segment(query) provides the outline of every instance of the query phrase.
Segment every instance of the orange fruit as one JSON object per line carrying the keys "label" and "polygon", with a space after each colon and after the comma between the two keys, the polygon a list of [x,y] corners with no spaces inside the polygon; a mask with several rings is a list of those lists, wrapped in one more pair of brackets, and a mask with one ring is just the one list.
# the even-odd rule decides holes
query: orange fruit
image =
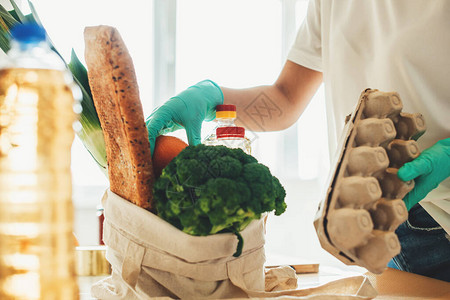
{"label": "orange fruit", "polygon": [[170,162],[175,157],[185,148],[188,146],[185,142],[180,139],[176,137],[170,136],[164,136],[162,135],[157,137],[155,143],[154,152],[152,158],[154,172],[154,176],[157,178],[161,175],[162,171]]}

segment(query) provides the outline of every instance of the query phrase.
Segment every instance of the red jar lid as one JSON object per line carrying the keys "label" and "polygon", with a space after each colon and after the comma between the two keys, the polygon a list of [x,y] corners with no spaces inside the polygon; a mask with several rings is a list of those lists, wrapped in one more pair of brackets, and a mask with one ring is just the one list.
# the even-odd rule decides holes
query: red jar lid
{"label": "red jar lid", "polygon": [[216,132],[217,138],[222,138],[233,137],[244,138],[245,134],[245,128],[241,127],[236,127],[232,126],[234,127],[220,127],[216,129]]}
{"label": "red jar lid", "polygon": [[231,105],[217,105],[216,107],[216,111],[236,111],[236,107],[237,106],[229,104]]}

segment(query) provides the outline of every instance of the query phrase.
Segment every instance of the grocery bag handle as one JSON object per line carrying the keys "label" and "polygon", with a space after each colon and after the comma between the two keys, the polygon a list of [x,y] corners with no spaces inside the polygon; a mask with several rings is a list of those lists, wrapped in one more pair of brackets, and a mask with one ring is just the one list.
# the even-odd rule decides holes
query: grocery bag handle
{"label": "grocery bag handle", "polygon": [[126,250],[122,266],[122,271],[121,271],[124,281],[134,289],[137,283],[141,268],[142,263],[145,253],[145,248],[139,245],[131,240],[128,240],[127,250]]}

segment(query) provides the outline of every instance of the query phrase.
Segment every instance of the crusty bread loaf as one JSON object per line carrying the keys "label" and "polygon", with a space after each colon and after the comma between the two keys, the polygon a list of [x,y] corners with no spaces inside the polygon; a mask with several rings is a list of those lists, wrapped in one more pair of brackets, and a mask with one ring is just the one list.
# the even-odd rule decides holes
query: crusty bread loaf
{"label": "crusty bread loaf", "polygon": [[86,27],[84,32],[85,44],[85,58],[88,70],[88,76],[95,106],[102,126],[106,148],[110,186],[111,191],[141,207],[152,210],[152,194],[153,172],[149,141],[142,108],[133,62],[123,41],[117,29],[109,26],[96,26],[94,27]]}

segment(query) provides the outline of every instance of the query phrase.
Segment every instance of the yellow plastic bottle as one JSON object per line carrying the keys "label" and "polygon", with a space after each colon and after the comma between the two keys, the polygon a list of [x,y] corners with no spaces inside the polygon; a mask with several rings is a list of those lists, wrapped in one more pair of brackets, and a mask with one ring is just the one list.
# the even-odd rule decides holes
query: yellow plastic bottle
{"label": "yellow plastic bottle", "polygon": [[71,147],[74,137],[74,125],[77,121],[77,114],[81,109],[80,102],[81,94],[62,60],[47,46],[45,30],[34,24],[21,24],[12,29],[11,49],[8,53],[9,60],[0,68],[0,299],[79,299],[79,294],[75,270],[75,242],[73,236],[73,211],[70,163],[71,159]]}

